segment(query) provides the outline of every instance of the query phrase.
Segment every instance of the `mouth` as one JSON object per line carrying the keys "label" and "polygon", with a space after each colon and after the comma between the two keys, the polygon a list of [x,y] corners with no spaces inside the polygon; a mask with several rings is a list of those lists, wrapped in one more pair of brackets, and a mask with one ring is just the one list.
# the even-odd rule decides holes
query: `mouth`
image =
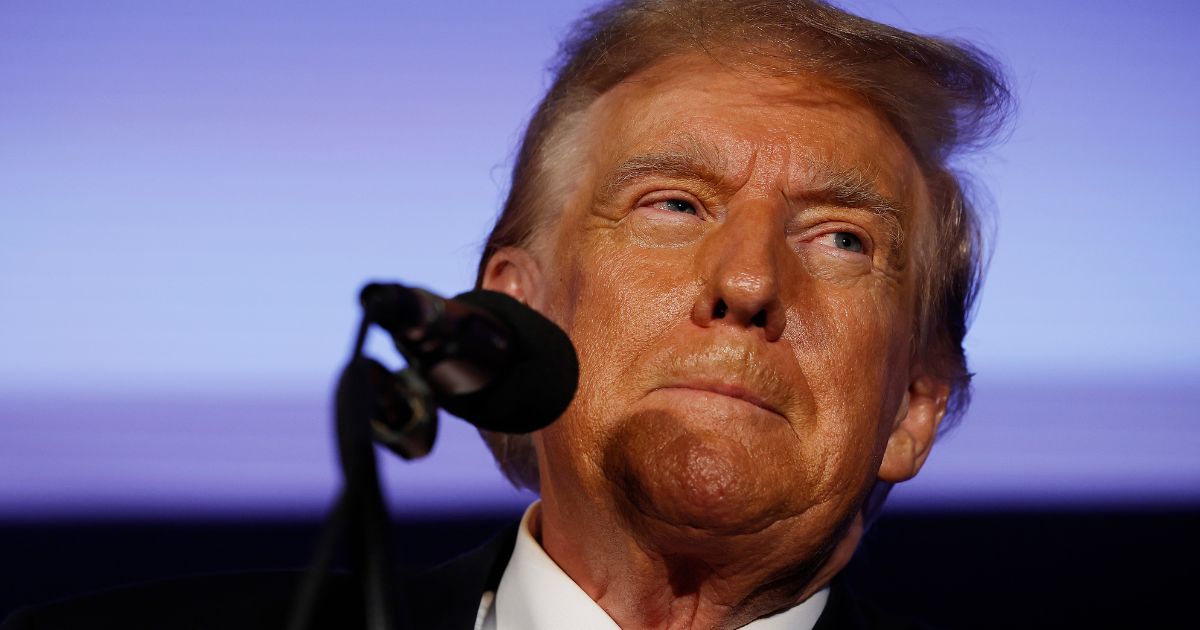
{"label": "mouth", "polygon": [[709,335],[683,341],[677,345],[663,347],[661,354],[650,356],[645,363],[639,383],[647,394],[657,391],[680,397],[675,402],[697,411],[703,410],[706,403],[731,411],[741,406],[755,414],[762,410],[791,425],[793,415],[804,409],[802,400],[798,398],[797,388],[804,389],[804,380],[798,368],[793,365],[792,357],[782,356],[770,349],[745,343],[744,339]]}
{"label": "mouth", "polygon": [[668,391],[672,390],[700,392],[722,396],[742,401],[775,415],[786,418],[780,409],[748,388],[735,384],[720,382],[685,382],[683,383],[676,383],[656,388],[655,391]]}

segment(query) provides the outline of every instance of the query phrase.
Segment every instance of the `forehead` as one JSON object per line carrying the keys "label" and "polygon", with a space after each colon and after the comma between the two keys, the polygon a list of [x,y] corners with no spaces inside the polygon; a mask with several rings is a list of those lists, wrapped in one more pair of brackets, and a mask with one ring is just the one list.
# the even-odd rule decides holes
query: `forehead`
{"label": "forehead", "polygon": [[831,173],[856,172],[872,180],[881,193],[907,205],[922,206],[923,184],[916,162],[898,134],[861,96],[813,74],[772,75],[742,66],[723,65],[704,55],[686,55],[665,60],[631,77],[601,96],[587,109],[584,130],[589,164],[604,171],[635,155],[668,152],[689,154],[720,165],[726,176],[743,179],[772,178],[785,188],[802,188]]}

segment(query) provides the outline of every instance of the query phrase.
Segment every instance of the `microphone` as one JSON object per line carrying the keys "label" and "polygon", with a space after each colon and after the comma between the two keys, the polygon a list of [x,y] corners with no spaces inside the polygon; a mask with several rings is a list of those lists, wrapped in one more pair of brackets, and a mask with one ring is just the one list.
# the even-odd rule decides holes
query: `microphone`
{"label": "microphone", "polygon": [[363,288],[359,298],[368,319],[387,331],[412,368],[429,382],[438,406],[480,428],[503,433],[527,433],[548,426],[564,412],[576,392],[579,368],[576,353],[566,333],[550,320],[505,294],[486,290],[469,291],[447,300],[424,290],[395,284],[371,283]]}

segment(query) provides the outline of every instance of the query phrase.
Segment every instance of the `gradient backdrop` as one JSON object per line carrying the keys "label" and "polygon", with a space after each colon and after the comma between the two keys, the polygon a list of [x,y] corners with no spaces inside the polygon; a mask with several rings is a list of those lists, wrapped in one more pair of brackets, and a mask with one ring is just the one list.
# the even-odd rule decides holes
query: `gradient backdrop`
{"label": "gradient backdrop", "polygon": [[[519,132],[548,81],[543,67],[584,2],[297,3],[291,2],[71,2],[0,1],[0,520],[251,515],[317,516],[333,497],[337,479],[326,406],[333,375],[344,358],[356,320],[355,294],[365,278],[391,278],[452,294],[469,287],[480,244],[500,204]],[[1193,273],[1200,209],[1194,178],[1200,167],[1198,4],[1185,0],[1141,2],[859,0],[845,6],[904,28],[974,39],[1008,64],[1022,111],[1008,143],[969,164],[991,195],[998,245],[968,347],[977,378],[976,403],[960,428],[937,446],[922,476],[895,492],[892,509],[1200,505],[1200,336],[1196,324],[1200,285]],[[431,458],[414,465],[388,463],[387,490],[397,511],[431,513],[510,509],[531,499],[508,488],[468,425],[444,416],[443,436]],[[386,356],[387,343],[378,337],[371,347]]]}

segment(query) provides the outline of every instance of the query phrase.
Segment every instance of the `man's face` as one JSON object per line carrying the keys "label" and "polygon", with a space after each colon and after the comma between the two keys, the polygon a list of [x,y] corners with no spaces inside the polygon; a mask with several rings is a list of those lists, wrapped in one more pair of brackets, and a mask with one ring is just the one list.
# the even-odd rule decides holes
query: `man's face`
{"label": "man's face", "polygon": [[889,437],[905,415],[912,376],[908,352],[914,309],[913,243],[927,218],[925,188],[911,155],[892,129],[860,98],[812,76],[775,77],[718,65],[694,55],[665,61],[614,88],[590,106],[571,141],[576,161],[551,166],[577,182],[542,250],[540,308],[568,331],[581,357],[581,388],[565,416],[536,436],[544,499],[611,497],[625,517],[734,535],[774,527],[830,531],[852,514],[879,474]]}

